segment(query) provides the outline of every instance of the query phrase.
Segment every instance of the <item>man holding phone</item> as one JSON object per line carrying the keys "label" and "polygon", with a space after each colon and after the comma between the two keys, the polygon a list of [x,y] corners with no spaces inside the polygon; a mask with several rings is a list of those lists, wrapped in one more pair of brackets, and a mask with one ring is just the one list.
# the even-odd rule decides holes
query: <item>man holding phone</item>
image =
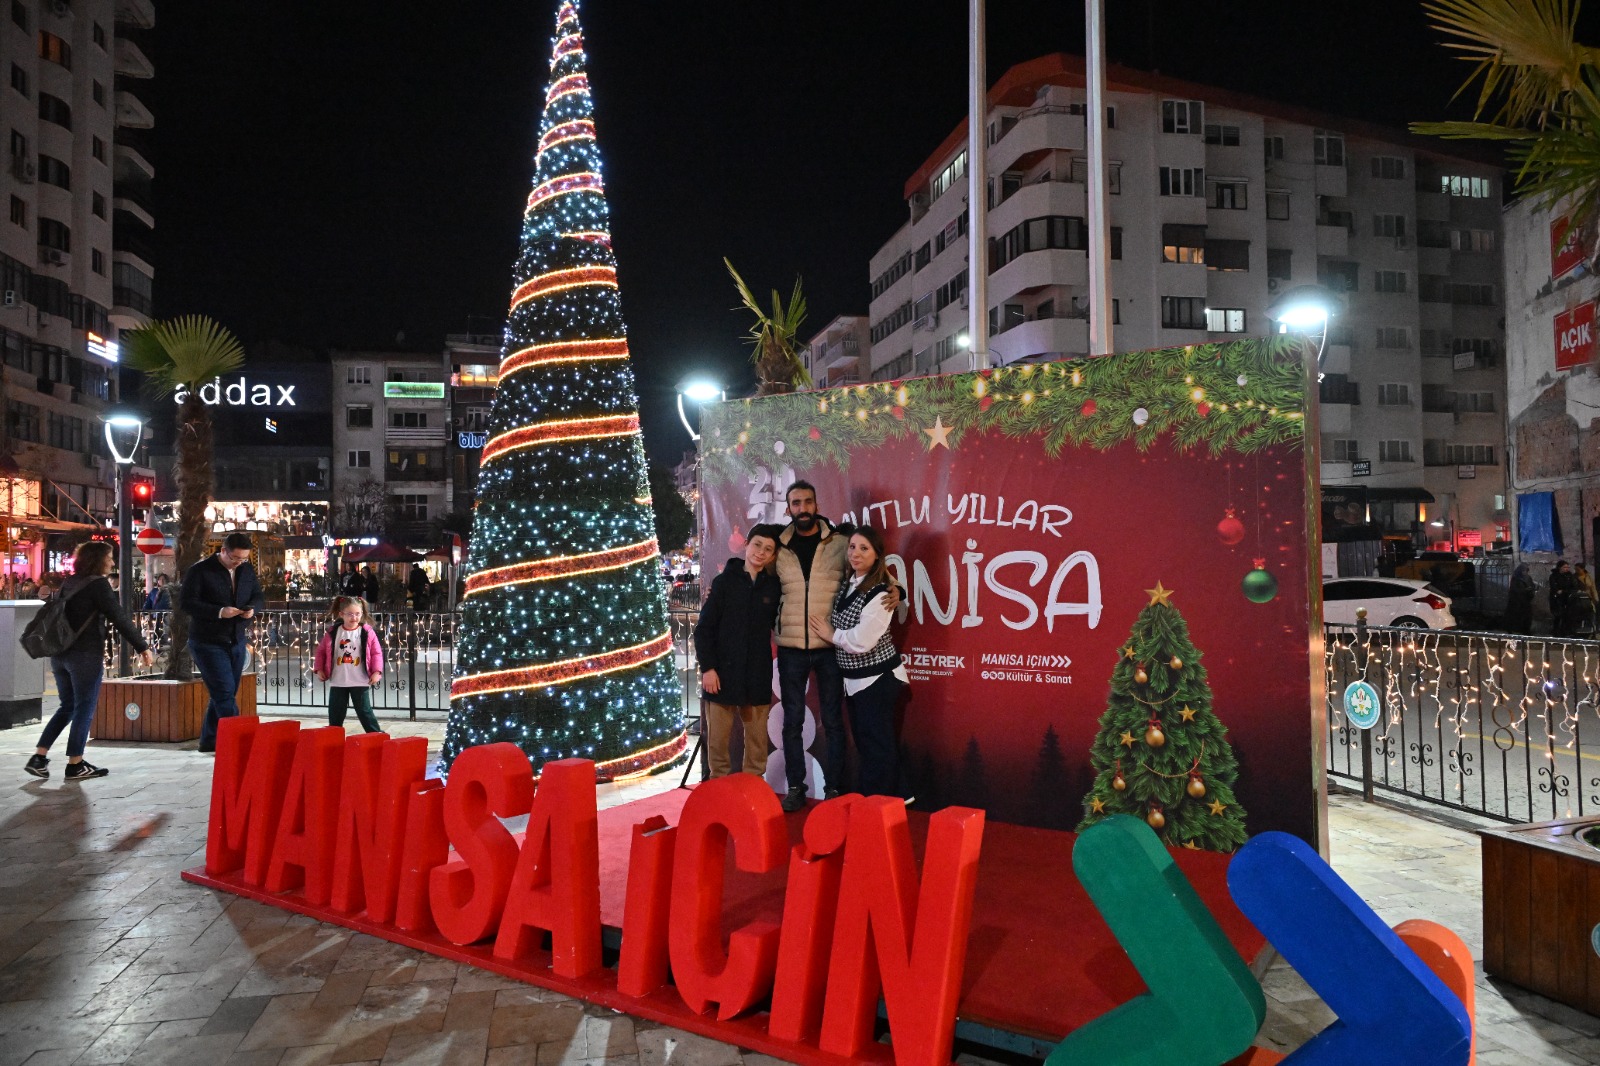
{"label": "man holding phone", "polygon": [[199,743],[200,752],[214,752],[218,719],[239,714],[236,698],[247,657],[249,624],[258,610],[264,610],[265,602],[253,565],[249,561],[253,543],[246,533],[234,532],[226,536],[220,551],[190,568],[181,582],[181,608],[192,617],[187,646],[208,690],[209,699]]}

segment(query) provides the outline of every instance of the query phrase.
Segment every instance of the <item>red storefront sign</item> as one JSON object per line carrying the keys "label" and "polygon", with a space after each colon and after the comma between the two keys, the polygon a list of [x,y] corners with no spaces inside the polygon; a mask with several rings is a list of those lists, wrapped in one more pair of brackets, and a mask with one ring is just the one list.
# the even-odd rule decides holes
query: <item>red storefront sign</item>
{"label": "red storefront sign", "polygon": [[1593,359],[1595,346],[1594,339],[1594,303],[1588,302],[1554,317],[1555,362],[1557,369],[1573,369],[1587,364]]}
{"label": "red storefront sign", "polygon": [[1568,216],[1561,216],[1550,223],[1550,238],[1552,279],[1559,279],[1578,267],[1583,261],[1583,252],[1579,239],[1578,227],[1571,225]]}

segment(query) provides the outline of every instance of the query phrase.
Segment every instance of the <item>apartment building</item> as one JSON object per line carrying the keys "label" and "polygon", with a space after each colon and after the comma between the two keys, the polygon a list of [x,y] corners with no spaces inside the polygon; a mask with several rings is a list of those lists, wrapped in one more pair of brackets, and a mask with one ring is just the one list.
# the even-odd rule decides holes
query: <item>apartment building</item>
{"label": "apartment building", "polygon": [[379,351],[335,351],[331,353],[333,404],[333,524],[337,536],[358,536],[381,532],[410,546],[431,547],[430,523],[448,512],[450,484],[446,455],[451,430],[446,361],[438,354]]}
{"label": "apartment building", "polygon": [[833,387],[858,383],[870,379],[870,318],[862,315],[842,315],[835,318],[809,341],[799,354],[815,388]]}
{"label": "apartment building", "polygon": [[0,226],[0,348],[3,352],[4,419],[0,423],[0,575],[34,576],[61,566],[70,544],[115,515],[113,469],[102,438],[101,415],[118,398],[116,333],[148,321],[152,287],[150,186],[154,176],[146,139],[155,120],[139,96],[155,71],[140,43],[155,24],[152,0],[12,0],[0,13],[0,65],[6,78],[0,112],[7,148],[0,174],[0,198],[7,202],[8,221]]}
{"label": "apartment building", "polygon": [[479,321],[476,326],[486,331],[447,335],[444,356],[450,369],[450,421],[451,438],[449,442],[450,489],[449,510],[469,514],[475,505],[477,480],[482,450],[487,441],[490,414],[497,385],[502,339],[501,332],[487,332],[487,323]]}
{"label": "apartment building", "polygon": [[[1500,212],[1502,173],[1464,147],[1134,70],[1112,66],[1105,99],[1114,349],[1135,350],[1269,334],[1276,327],[1267,312],[1282,295],[1309,284],[1333,291],[1342,304],[1326,335],[1320,414],[1324,502],[1419,541],[1488,545],[1507,536]],[[989,358],[993,363],[1059,359],[1088,353],[1087,168],[1083,59],[1052,54],[1014,67],[992,87],[987,118]],[[972,358],[962,345],[968,317],[966,129],[963,122],[904,185],[909,219],[870,260],[869,375],[878,380],[967,369]]]}

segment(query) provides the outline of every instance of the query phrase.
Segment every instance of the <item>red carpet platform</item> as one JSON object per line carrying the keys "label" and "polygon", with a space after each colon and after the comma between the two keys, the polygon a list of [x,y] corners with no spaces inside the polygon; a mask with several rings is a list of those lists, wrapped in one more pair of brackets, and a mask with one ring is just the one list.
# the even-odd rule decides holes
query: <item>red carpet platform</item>
{"label": "red carpet platform", "polygon": [[[959,1022],[1050,1042],[1145,991],[1142,982],[1072,872],[1071,850],[1076,834],[988,822],[985,827]],[[613,929],[621,926],[630,836],[633,825],[655,814],[674,824],[690,790],[682,789],[600,812],[603,923]],[[1232,903],[1225,880],[1229,856],[1178,849],[1173,855],[1244,960],[1253,962],[1267,942]],[[735,871],[730,860],[725,891],[727,928],[755,919],[780,921],[785,873],[757,876]],[[907,817],[920,862],[929,816],[911,810]],[[792,843],[799,843],[803,813],[787,818]]]}
{"label": "red carpet platform", "polygon": [[[957,1034],[993,1046],[1035,1052],[1145,990],[1141,980],[1072,873],[1071,852],[1075,834],[990,823],[985,828]],[[489,942],[460,948],[435,934],[413,935],[306,903],[298,894],[272,895],[242,882],[237,876],[210,877],[199,868],[183,872],[186,880],[261,901],[654,1020],[796,1062],[842,1065],[844,1059],[767,1036],[765,1014],[758,1013],[722,1023],[694,1014],[670,987],[643,999],[618,994],[613,970],[577,981],[559,978],[547,967],[512,964],[492,956]],[[602,922],[613,934],[621,927],[632,827],[655,814],[674,824],[690,790],[681,789],[599,812]],[[1243,958],[1253,962],[1266,941],[1234,906],[1226,888],[1227,856],[1179,849],[1174,858]],[[725,928],[735,928],[755,918],[780,922],[785,882],[783,872],[759,876],[734,870],[730,856],[725,891]],[[909,826],[920,861],[929,816],[910,811]],[[798,844],[805,814],[788,816],[790,839]],[[883,1045],[872,1061],[890,1061],[890,1049]]]}

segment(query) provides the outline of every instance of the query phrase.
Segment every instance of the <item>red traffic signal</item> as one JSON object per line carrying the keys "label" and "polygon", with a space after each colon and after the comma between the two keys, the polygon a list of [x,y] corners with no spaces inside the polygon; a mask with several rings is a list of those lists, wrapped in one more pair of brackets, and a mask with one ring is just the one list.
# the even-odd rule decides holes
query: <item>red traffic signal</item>
{"label": "red traffic signal", "polygon": [[138,477],[131,480],[129,484],[129,493],[132,503],[137,506],[147,506],[153,501],[154,485],[153,479],[145,477]]}

